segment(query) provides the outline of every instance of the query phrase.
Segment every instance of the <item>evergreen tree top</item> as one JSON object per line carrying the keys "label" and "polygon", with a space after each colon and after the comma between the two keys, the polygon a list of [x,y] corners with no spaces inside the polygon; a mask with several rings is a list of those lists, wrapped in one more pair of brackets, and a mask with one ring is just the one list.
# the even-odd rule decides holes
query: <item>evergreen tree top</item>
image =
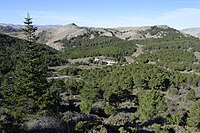
{"label": "evergreen tree top", "polygon": [[37,29],[37,27],[35,27],[32,25],[33,21],[32,23],[32,19],[29,14],[30,13],[27,13],[27,17],[26,17],[24,22],[25,26],[25,28],[23,28],[24,33],[26,36],[28,41],[31,42],[36,42],[36,39],[35,32]]}
{"label": "evergreen tree top", "polygon": [[24,24],[25,24],[29,25],[33,23],[32,20],[32,19],[29,14],[30,13],[27,13],[27,17],[25,19]]}

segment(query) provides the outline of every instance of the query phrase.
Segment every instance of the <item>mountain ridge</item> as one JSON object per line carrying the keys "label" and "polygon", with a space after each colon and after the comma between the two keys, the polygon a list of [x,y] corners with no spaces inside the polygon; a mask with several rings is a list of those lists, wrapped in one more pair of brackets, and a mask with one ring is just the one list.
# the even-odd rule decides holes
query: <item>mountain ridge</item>
{"label": "mountain ridge", "polygon": [[[150,38],[159,38],[163,36],[165,30],[172,28],[166,25],[145,26],[133,27],[126,27],[106,28],[86,27],[82,27],[75,24],[75,23],[71,23],[66,25],[46,26],[38,26],[38,31],[37,29],[36,34],[38,37],[38,42],[41,43],[45,44],[58,50],[61,50],[63,47],[61,41],[61,40],[66,39],[68,40],[71,39],[79,37],[87,37],[91,39],[100,36],[107,36],[116,37],[125,40],[143,39]],[[0,23],[0,27],[8,28],[9,26],[10,30],[4,31],[6,30],[2,30],[1,34],[2,33],[15,37],[23,39],[25,39],[25,37],[21,29],[20,31],[19,28],[14,28],[18,26],[13,26],[10,24],[5,24],[2,27]],[[158,34],[150,34],[151,30],[155,30],[152,32],[161,32]],[[182,34],[187,34],[186,32],[182,31],[181,30]],[[181,31],[179,31],[174,29],[174,31],[179,32]]]}
{"label": "mountain ridge", "polygon": [[[17,29],[20,29],[24,27],[24,25],[18,24],[12,24],[8,23],[10,24],[4,23],[0,23],[0,26],[8,27],[7,26]],[[53,25],[54,24],[50,25],[34,25],[35,27],[42,28],[54,28],[62,26],[62,25],[57,24]]]}

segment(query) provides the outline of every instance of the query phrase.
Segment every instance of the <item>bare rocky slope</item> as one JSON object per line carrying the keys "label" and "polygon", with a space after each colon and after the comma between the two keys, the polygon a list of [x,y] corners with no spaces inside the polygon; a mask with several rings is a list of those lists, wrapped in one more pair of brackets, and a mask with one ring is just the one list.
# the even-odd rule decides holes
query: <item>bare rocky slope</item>
{"label": "bare rocky slope", "polygon": [[189,28],[181,30],[181,32],[185,33],[186,34],[187,34],[200,38],[200,28]]}
{"label": "bare rocky slope", "polygon": [[10,26],[4,26],[0,25],[0,33],[4,33],[15,32],[20,31]]}
{"label": "bare rocky slope", "polygon": [[[38,29],[36,33],[39,39],[38,40],[39,43],[43,43],[54,48],[58,50],[62,49],[62,43],[59,41],[65,39],[69,39],[77,37],[83,37],[88,36],[86,37],[93,38],[99,36],[114,36],[123,39],[129,40],[138,39],[152,38],[156,38],[160,37],[156,35],[152,35],[148,33],[143,33],[152,27],[152,26],[132,27],[127,27],[107,28],[96,28],[80,27],[73,23],[64,26],[46,27],[38,27]],[[11,36],[20,38],[24,39],[25,38],[22,31],[18,29],[10,27],[10,28],[14,30],[4,31],[3,32],[3,33]],[[159,25],[161,26],[157,26],[157,27],[165,29],[170,27],[163,25]],[[5,28],[9,26],[4,26]]]}

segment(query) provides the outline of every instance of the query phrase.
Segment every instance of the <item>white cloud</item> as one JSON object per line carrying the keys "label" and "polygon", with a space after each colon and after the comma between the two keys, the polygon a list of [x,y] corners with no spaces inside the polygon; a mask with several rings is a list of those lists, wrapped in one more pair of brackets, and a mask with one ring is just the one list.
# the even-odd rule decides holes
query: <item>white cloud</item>
{"label": "white cloud", "polygon": [[152,15],[148,16],[148,14],[142,13],[144,14],[134,15],[127,15],[125,14],[121,16],[110,18],[101,18],[93,20],[88,20],[88,23],[86,23],[90,26],[101,27],[110,27],[129,26],[135,26],[154,25],[167,25],[175,28],[180,29],[191,27],[200,27],[200,9],[194,8],[181,8],[183,9],[179,9],[172,11],[164,11],[158,15]]}
{"label": "white cloud", "polygon": [[156,18],[155,17],[155,21],[156,21],[161,24],[165,24],[181,29],[179,28],[194,27],[200,27],[200,9],[190,8],[184,8],[182,9],[178,9],[174,11],[165,13],[163,15]]}
{"label": "white cloud", "polygon": [[[180,29],[191,27],[200,27],[200,9],[192,8],[181,8],[183,9],[178,9],[174,11],[165,11],[159,15],[157,16],[151,17],[147,17],[147,15],[143,14],[145,15],[125,16],[120,16],[114,21],[112,20],[102,21],[102,25],[107,23],[107,25],[113,27],[118,26],[135,26],[154,25],[167,25],[175,28]],[[108,24],[109,22],[109,25]]]}

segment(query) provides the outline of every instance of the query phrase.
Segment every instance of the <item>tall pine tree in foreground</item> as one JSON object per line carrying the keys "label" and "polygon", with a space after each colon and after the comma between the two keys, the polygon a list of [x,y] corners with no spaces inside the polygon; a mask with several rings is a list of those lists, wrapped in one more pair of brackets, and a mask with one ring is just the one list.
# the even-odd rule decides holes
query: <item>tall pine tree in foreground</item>
{"label": "tall pine tree in foreground", "polygon": [[47,73],[48,68],[45,62],[45,54],[39,50],[39,46],[36,42],[35,32],[37,29],[32,24],[32,17],[31,19],[28,13],[24,23],[25,24],[25,28],[23,29],[26,36],[26,38],[28,42],[28,47],[26,47],[24,51],[21,53],[20,58],[17,64],[15,73],[16,75],[16,79],[14,85],[14,91],[11,96],[12,100],[10,108],[12,115],[16,118],[21,118],[25,116],[29,116],[37,114],[43,112],[47,112],[50,110],[55,109],[56,106],[59,105],[59,96],[57,92],[48,87],[48,83],[46,79]]}

